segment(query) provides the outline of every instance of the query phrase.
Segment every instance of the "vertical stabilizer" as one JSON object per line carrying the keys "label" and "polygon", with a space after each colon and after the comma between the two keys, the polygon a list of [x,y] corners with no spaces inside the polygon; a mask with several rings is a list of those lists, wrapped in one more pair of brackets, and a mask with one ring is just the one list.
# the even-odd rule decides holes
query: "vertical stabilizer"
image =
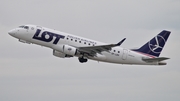
{"label": "vertical stabilizer", "polygon": [[141,48],[134,50],[135,51],[151,55],[152,56],[160,57],[159,56],[160,54],[163,49],[163,48],[165,44],[168,39],[169,36],[171,32],[169,31],[163,30],[163,31],[158,34],[158,35],[153,38],[148,42],[141,47]]}

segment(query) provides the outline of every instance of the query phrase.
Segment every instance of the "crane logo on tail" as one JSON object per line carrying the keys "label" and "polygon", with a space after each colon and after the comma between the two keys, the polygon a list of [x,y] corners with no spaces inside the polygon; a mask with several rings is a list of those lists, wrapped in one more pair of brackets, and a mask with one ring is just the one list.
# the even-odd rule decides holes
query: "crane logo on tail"
{"label": "crane logo on tail", "polygon": [[163,36],[159,35],[155,36],[150,42],[149,40],[149,46],[150,50],[154,53],[160,53],[163,48],[163,46],[164,46],[166,41]]}

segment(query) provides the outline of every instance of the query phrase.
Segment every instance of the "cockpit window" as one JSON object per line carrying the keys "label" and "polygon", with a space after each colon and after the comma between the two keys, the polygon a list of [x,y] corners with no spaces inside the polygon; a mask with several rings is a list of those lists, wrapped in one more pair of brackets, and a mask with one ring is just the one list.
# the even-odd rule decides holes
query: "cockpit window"
{"label": "cockpit window", "polygon": [[24,28],[24,26],[19,26],[19,28]]}
{"label": "cockpit window", "polygon": [[27,26],[19,26],[19,28],[28,29],[30,28]]}
{"label": "cockpit window", "polygon": [[29,27],[28,26],[24,26],[24,29],[29,29]]}

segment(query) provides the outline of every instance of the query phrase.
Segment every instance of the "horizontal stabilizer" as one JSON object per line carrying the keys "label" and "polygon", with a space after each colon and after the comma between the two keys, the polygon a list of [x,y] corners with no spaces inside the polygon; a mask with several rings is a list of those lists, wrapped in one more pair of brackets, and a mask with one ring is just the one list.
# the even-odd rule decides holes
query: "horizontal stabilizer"
{"label": "horizontal stabilizer", "polygon": [[171,58],[163,57],[158,57],[156,58],[144,58],[141,60],[148,62],[158,62],[163,61]]}

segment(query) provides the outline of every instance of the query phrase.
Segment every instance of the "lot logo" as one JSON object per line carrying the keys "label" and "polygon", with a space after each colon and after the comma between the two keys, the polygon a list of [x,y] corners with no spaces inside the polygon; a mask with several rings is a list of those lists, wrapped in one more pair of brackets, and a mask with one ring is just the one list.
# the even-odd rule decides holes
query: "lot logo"
{"label": "lot logo", "polygon": [[[39,29],[38,28],[35,34],[34,33],[33,39],[34,39],[46,42],[50,42],[54,39],[53,44],[57,44],[60,39],[64,39],[65,36],[54,33],[46,31],[42,32],[41,36],[40,34],[41,30]],[[55,37],[56,38],[54,38],[54,37]]]}
{"label": "lot logo", "polygon": [[160,53],[166,41],[165,40],[162,36],[158,35],[155,37],[150,41],[149,42],[149,46],[150,50],[154,53]]}

